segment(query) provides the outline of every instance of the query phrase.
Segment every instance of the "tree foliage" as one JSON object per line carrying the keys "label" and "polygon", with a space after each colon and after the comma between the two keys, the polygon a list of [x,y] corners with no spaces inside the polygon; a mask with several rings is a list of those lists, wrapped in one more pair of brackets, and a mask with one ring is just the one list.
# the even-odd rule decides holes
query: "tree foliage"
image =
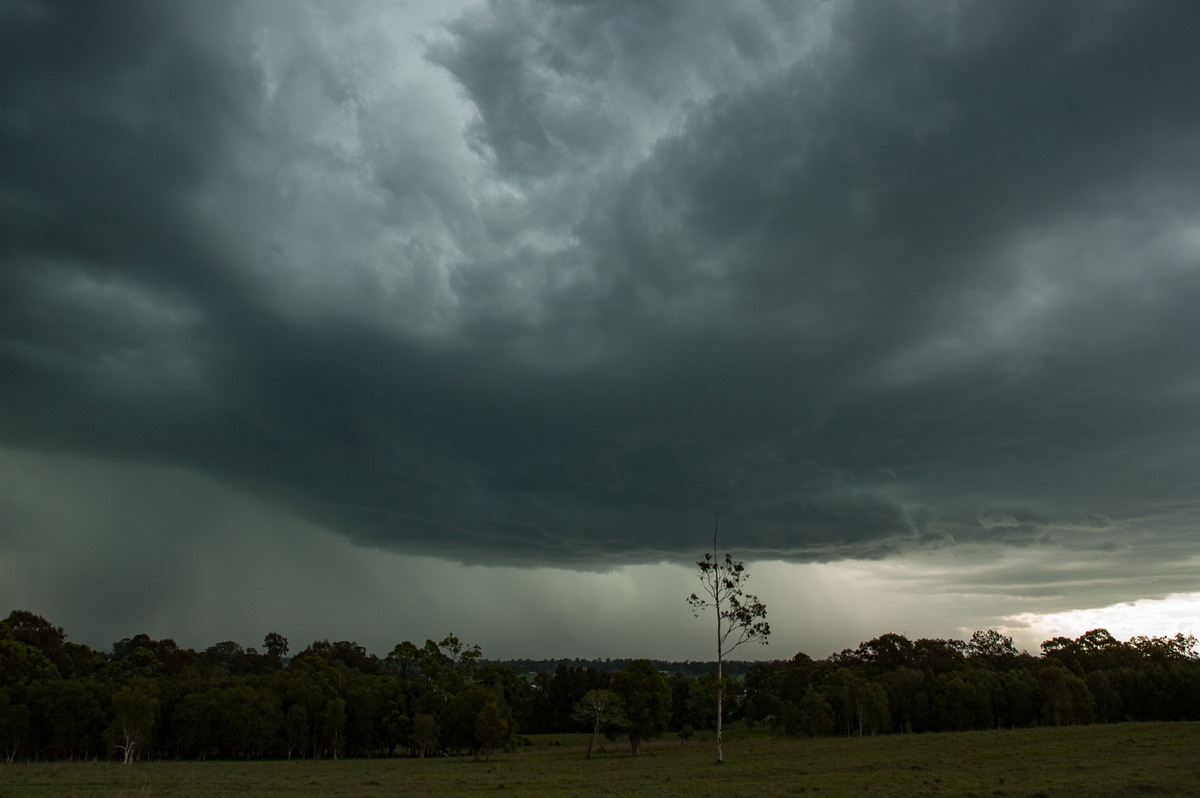
{"label": "tree foliage", "polygon": [[658,736],[664,732],[671,717],[672,695],[668,683],[649,660],[634,660],[627,669],[613,674],[610,687],[620,700],[620,709],[624,727],[630,742],[632,755],[637,756],[640,752],[641,744],[644,740]]}
{"label": "tree foliage", "polygon": [[994,631],[977,632],[968,641],[917,639],[889,633],[818,661],[805,655],[746,667],[744,678],[718,679],[683,662],[668,679],[652,661],[611,661],[616,670],[560,663],[543,673],[521,673],[482,658],[482,653],[451,636],[419,645],[405,640],[381,661],[353,642],[317,642],[285,662],[286,640],[275,640],[260,652],[228,640],[198,652],[141,634],[120,640],[106,653],[69,641],[59,628],[31,613],[17,613],[0,622],[0,747],[4,760],[181,759],[328,758],[463,753],[482,758],[531,732],[622,732],[630,736],[631,752],[659,733],[712,729],[718,684],[725,686],[722,719],[764,724],[797,736],[858,735],[1155,720],[1200,720],[1200,659],[1193,636],[1135,637],[1123,643],[1102,629],[1046,641],[1038,656],[1016,651],[1008,637]]}
{"label": "tree foliage", "polygon": [[576,704],[572,717],[576,720],[586,723],[592,729],[585,758],[591,759],[600,732],[607,727],[624,723],[621,713],[621,699],[614,691],[607,689],[589,690]]}
{"label": "tree foliage", "polygon": [[722,659],[742,644],[753,641],[766,644],[770,633],[769,623],[765,620],[766,607],[756,596],[744,592],[743,586],[750,579],[742,561],[734,561],[731,554],[726,553],[723,561],[715,561],[712,553],[705,553],[703,560],[698,561],[703,595],[692,593],[687,600],[696,616],[711,608],[717,612],[717,658]]}
{"label": "tree foliage", "polygon": [[744,643],[752,641],[766,644],[770,633],[765,606],[756,596],[745,592],[744,586],[750,577],[742,561],[735,561],[730,553],[726,553],[723,561],[716,559],[718,523],[714,522],[713,552],[707,552],[697,564],[700,570],[701,593],[692,593],[687,600],[697,618],[708,609],[714,610],[716,622],[717,685],[716,690],[716,737],[717,763],[723,762],[723,710],[724,684],[723,663],[726,656]]}

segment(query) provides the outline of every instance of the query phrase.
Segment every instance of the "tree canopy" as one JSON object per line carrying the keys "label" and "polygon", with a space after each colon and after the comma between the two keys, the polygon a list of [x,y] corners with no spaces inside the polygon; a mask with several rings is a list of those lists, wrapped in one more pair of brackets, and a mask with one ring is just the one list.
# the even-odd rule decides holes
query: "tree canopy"
{"label": "tree canopy", "polygon": [[[24,610],[0,621],[0,750],[6,759],[223,759],[454,755],[485,757],[533,733],[623,730],[636,754],[644,741],[664,733],[714,728],[715,676],[676,671],[668,677],[650,660],[624,661],[617,671],[560,662],[539,672],[521,671],[484,659],[480,650],[449,635],[440,641],[401,641],[382,660],[351,641],[316,641],[288,661],[286,640],[269,634],[262,651],[227,640],[198,651],[140,634],[117,641],[107,653],[68,641],[65,631]],[[748,666],[744,676],[729,677],[721,719],[765,725],[791,735],[862,735],[1152,720],[1200,720],[1200,661],[1194,636],[1135,637],[1123,642],[1100,628],[1076,637],[1047,640],[1037,655],[1017,651],[1008,637],[993,630],[977,632],[969,640],[915,639],[889,633],[818,661],[806,655]]]}

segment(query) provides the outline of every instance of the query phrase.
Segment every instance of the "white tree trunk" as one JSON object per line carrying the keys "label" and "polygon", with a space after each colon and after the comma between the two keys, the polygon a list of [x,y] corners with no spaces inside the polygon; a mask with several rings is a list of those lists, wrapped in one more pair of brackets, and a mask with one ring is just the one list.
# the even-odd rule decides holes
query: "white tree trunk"
{"label": "white tree trunk", "polygon": [[716,731],[717,763],[719,764],[723,763],[723,668],[721,652],[719,647],[718,652],[717,708]]}

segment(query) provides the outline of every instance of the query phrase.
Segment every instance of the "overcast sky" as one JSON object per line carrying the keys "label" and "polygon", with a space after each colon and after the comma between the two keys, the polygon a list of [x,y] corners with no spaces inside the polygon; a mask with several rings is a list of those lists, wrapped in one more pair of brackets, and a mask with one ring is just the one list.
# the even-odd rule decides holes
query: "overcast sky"
{"label": "overcast sky", "polygon": [[97,648],[142,631],[198,648],[228,639],[255,646],[269,630],[287,635],[296,650],[319,638],[356,640],[383,655],[397,642],[456,634],[494,656],[711,658],[707,626],[684,603],[719,513],[722,549],[746,561],[776,633],[758,656],[824,655],[886,632],[946,638],[999,627],[1033,650],[1047,634],[1127,621],[1117,636],[1197,631],[1200,551],[1200,8],[1193,0],[953,2],[162,2],[85,4],[11,0],[0,5],[0,611],[32,609]]}

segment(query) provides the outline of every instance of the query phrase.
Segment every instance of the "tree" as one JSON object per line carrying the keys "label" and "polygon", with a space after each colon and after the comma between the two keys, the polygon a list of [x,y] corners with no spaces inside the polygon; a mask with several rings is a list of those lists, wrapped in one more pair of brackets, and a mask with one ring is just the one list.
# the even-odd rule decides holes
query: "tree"
{"label": "tree", "polygon": [[507,704],[502,697],[498,696],[483,705],[475,717],[475,735],[476,739],[483,749],[485,757],[489,757],[494,748],[504,746],[511,739],[512,731],[511,713]]}
{"label": "tree", "polygon": [[216,687],[203,690],[196,690],[183,697],[174,708],[170,720],[174,729],[177,743],[188,756],[203,760],[208,758],[216,741],[221,711],[220,692]]}
{"label": "tree", "polygon": [[577,720],[589,723],[592,729],[592,733],[588,745],[586,758],[592,758],[594,747],[600,732],[605,726],[616,724],[621,721],[620,708],[620,698],[611,690],[602,689],[588,691],[576,705],[572,717]]}
{"label": "tree", "polygon": [[276,632],[270,632],[264,638],[264,649],[267,657],[274,662],[275,666],[280,666],[289,649],[289,644],[287,638]]}
{"label": "tree", "polygon": [[994,630],[975,631],[967,644],[967,658],[985,663],[994,669],[1002,670],[1012,667],[1020,657],[1011,637],[1006,636]]}
{"label": "tree", "polygon": [[482,659],[482,650],[477,644],[467,645],[463,643],[454,635],[450,634],[436,645],[446,652],[450,666],[454,670],[462,674],[464,678],[468,680],[472,678]]}
{"label": "tree", "polygon": [[335,755],[345,724],[345,703],[339,694],[338,685],[342,674],[335,665],[309,650],[296,657],[284,674],[282,690],[288,757],[296,750],[301,756],[317,758],[328,750]]}
{"label": "tree", "polygon": [[1141,656],[1151,660],[1163,662],[1182,662],[1195,659],[1200,655],[1197,651],[1198,642],[1196,637],[1192,635],[1185,635],[1181,632],[1171,637],[1158,637],[1136,636],[1131,638],[1128,645]]}
{"label": "tree", "polygon": [[330,664],[340,662],[350,668],[369,674],[377,674],[382,672],[383,668],[382,664],[375,655],[369,654],[364,647],[352,641],[338,641],[330,643],[327,639],[314,642],[306,649],[296,656],[295,660],[310,658],[318,658]]}
{"label": "tree", "polygon": [[395,646],[385,659],[386,666],[398,674],[401,681],[407,683],[411,675],[417,672],[421,658],[421,651],[412,641],[403,641]]}
{"label": "tree", "polygon": [[123,763],[128,764],[137,759],[142,749],[150,744],[158,710],[157,690],[153,682],[139,678],[134,683],[120,689],[113,695],[112,704],[115,716],[109,728],[109,738],[114,748],[123,752]]}
{"label": "tree", "polygon": [[834,690],[847,736],[855,729],[860,738],[866,733],[873,735],[887,724],[889,715],[886,691],[877,683],[864,681],[848,669],[840,667],[834,674],[831,686]]}
{"label": "tree", "polygon": [[19,702],[14,701],[8,689],[0,685],[0,749],[7,763],[12,763],[21,747],[30,734],[30,724],[31,714],[28,707]]}
{"label": "tree", "polygon": [[412,746],[417,752],[419,757],[423,759],[426,755],[434,752],[439,732],[436,721],[431,715],[417,713],[412,722]]}
{"label": "tree", "polygon": [[1076,675],[1055,659],[1046,659],[1036,673],[1042,691],[1044,719],[1056,726],[1090,722],[1094,705],[1094,700],[1083,679]]}
{"label": "tree", "polygon": [[496,747],[505,744],[511,736],[511,714],[503,697],[478,685],[474,685],[466,688],[452,699],[441,715],[441,733],[447,747],[469,749],[476,761]]}
{"label": "tree", "polygon": [[632,661],[626,670],[614,673],[611,680],[611,690],[619,696],[626,729],[634,757],[639,754],[641,742],[645,739],[659,735],[665,730],[671,715],[672,705],[672,694],[668,683],[649,660],[641,659]]}
{"label": "tree", "polygon": [[234,641],[223,641],[207,648],[204,653],[209,663],[220,668],[230,674],[239,672],[240,661],[245,657],[246,653],[242,646]]}
{"label": "tree", "polygon": [[716,559],[718,519],[714,520],[713,552],[704,554],[704,559],[696,562],[700,569],[699,578],[703,588],[703,596],[693,592],[687,600],[695,616],[709,608],[714,608],[716,617],[717,686],[716,731],[717,763],[723,763],[722,714],[724,693],[723,664],[724,657],[745,642],[753,641],[765,644],[770,633],[769,624],[765,621],[766,607],[756,596],[744,592],[743,585],[750,579],[742,562],[733,560],[731,554],[726,553],[722,562]]}
{"label": "tree", "polygon": [[[715,674],[710,673],[703,676],[696,677],[689,680],[683,716],[685,720],[701,730],[707,730],[714,717],[717,705],[718,680]],[[728,713],[727,706],[723,715]]]}
{"label": "tree", "polygon": [[326,732],[326,738],[333,759],[337,759],[345,728],[347,717],[345,700],[339,696],[335,696],[326,703],[322,717],[323,725]]}
{"label": "tree", "polygon": [[37,649],[45,655],[61,672],[68,663],[64,650],[66,635],[63,629],[55,626],[44,618],[31,612],[22,610],[13,610],[3,622],[9,631],[6,636]]}
{"label": "tree", "polygon": [[39,735],[39,749],[37,756],[46,758],[87,759],[91,753],[103,750],[103,733],[109,721],[110,691],[95,680],[71,679],[45,680],[31,687],[26,701],[33,715]]}
{"label": "tree", "polygon": [[822,693],[810,684],[801,699],[798,708],[798,729],[812,738],[827,735],[833,727],[834,715],[832,708]]}
{"label": "tree", "polygon": [[34,646],[12,639],[0,639],[0,686],[25,684],[50,679],[58,679],[60,675],[57,669],[44,652]]}

